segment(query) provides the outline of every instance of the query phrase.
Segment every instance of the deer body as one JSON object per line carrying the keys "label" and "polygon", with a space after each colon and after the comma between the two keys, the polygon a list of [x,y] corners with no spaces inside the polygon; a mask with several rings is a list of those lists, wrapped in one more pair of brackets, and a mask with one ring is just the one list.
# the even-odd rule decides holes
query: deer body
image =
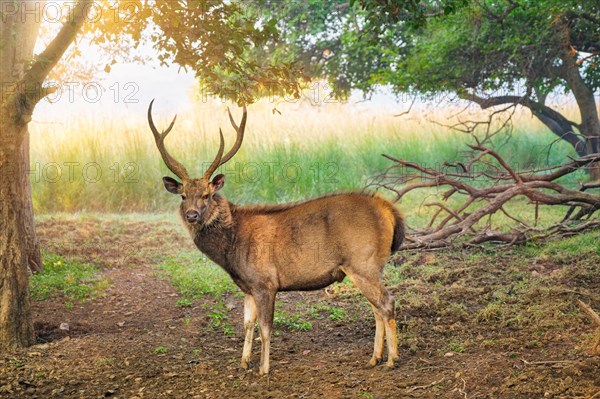
{"label": "deer body", "polygon": [[[400,216],[390,203],[377,196],[366,193],[349,193],[326,196],[302,203],[270,206],[251,206],[239,207],[230,203],[223,197],[217,194],[214,199],[219,205],[218,212],[222,215],[214,225],[203,226],[184,224],[188,229],[198,249],[226,270],[243,292],[249,293],[253,290],[251,282],[257,275],[262,283],[267,281],[278,291],[321,289],[336,281],[341,281],[346,274],[343,270],[359,260],[367,261],[374,256],[379,263],[387,261],[392,245],[394,228],[401,225]],[[185,211],[182,206],[179,213],[185,220]]]}
{"label": "deer body", "polygon": [[248,368],[251,356],[254,330],[257,319],[260,327],[261,345],[260,374],[269,373],[270,336],[273,322],[275,296],[280,291],[321,289],[348,276],[371,303],[375,315],[376,327],[373,355],[369,363],[373,367],[382,360],[384,339],[387,338],[388,366],[392,368],[398,356],[397,347],[394,300],[381,282],[384,266],[391,252],[398,249],[404,237],[404,220],[393,204],[376,195],[368,193],[351,193],[330,195],[299,203],[279,205],[253,206],[235,206],[218,192],[224,184],[224,175],[218,175],[211,181],[210,176],[218,166],[231,158],[241,143],[246,117],[246,111],[239,127],[230,119],[239,136],[233,150],[223,157],[223,137],[216,160],[201,179],[190,179],[185,169],[168,155],[162,142],[174,123],[163,133],[158,133],[151,119],[151,103],[148,114],[150,125],[166,165],[182,179],[181,183],[169,177],[163,179],[166,189],[182,196],[180,215],[198,249],[223,268],[245,294],[244,305],[245,340],[241,364],[242,368]]}

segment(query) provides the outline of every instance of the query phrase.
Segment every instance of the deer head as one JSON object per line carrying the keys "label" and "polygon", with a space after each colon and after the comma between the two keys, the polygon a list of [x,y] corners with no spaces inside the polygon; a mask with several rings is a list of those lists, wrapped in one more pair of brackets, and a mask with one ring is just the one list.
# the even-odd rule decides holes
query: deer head
{"label": "deer head", "polygon": [[220,138],[220,145],[216,156],[209,167],[201,178],[191,178],[184,166],[170,155],[164,146],[164,140],[172,129],[176,120],[176,115],[166,130],[161,133],[157,129],[152,119],[152,106],[154,101],[153,99],[148,108],[148,122],[155,139],[156,145],[166,165],[181,181],[168,177],[163,177],[163,183],[167,191],[171,193],[181,195],[182,200],[180,211],[183,219],[189,224],[203,226],[211,224],[218,217],[219,197],[215,195],[224,185],[225,178],[224,174],[217,174],[211,181],[211,177],[218,168],[230,160],[237,152],[242,144],[247,117],[246,105],[243,106],[243,115],[239,127],[235,122],[228,107],[229,119],[237,134],[235,144],[224,156],[224,140],[222,132],[219,128]]}

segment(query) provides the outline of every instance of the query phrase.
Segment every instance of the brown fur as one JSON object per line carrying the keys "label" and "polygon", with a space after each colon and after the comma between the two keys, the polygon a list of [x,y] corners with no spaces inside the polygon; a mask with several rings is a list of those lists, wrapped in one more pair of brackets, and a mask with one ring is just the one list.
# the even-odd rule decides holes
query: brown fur
{"label": "brown fur", "polygon": [[[398,249],[404,237],[404,221],[396,207],[376,194],[360,192],[328,195],[304,202],[278,205],[238,206],[230,203],[218,193],[214,192],[212,183],[197,181],[184,181],[183,188],[186,198],[181,205],[180,214],[197,247],[212,260],[223,268],[246,295],[246,307],[254,307],[257,312],[246,316],[247,336],[254,327],[253,317],[258,316],[263,338],[263,356],[261,360],[261,373],[268,373],[268,352],[264,354],[264,347],[272,326],[275,295],[279,291],[321,289],[348,276],[367,298],[374,308],[378,328],[374,353],[370,364],[374,365],[381,361],[384,330],[388,331],[388,365],[392,367],[397,356],[394,321],[395,313],[393,300],[381,282],[384,266],[391,252]],[[185,221],[185,214],[191,209],[198,209],[203,217],[200,222],[191,224]],[[248,367],[251,340],[247,340],[242,361],[244,367]],[[208,200],[201,199],[208,194]]]}

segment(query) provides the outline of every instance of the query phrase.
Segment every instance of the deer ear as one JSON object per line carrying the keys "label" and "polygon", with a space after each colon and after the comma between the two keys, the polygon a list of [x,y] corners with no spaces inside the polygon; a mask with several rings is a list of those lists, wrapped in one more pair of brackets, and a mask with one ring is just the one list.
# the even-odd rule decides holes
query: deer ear
{"label": "deer ear", "polygon": [[163,183],[166,190],[174,194],[181,194],[183,185],[176,180],[170,177],[163,177]]}
{"label": "deer ear", "polygon": [[223,186],[224,185],[225,177],[223,174],[219,174],[213,178],[212,183],[213,188],[215,192],[220,190]]}

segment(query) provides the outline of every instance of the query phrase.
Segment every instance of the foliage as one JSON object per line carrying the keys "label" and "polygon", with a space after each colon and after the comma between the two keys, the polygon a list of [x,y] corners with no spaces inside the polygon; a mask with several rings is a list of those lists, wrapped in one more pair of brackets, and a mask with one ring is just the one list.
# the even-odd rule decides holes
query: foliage
{"label": "foliage", "polygon": [[[369,90],[370,68],[364,69],[364,59],[378,69],[387,67],[386,60],[376,61],[381,54],[381,48],[398,49],[398,37],[392,29],[379,29],[382,21],[393,21],[402,16],[408,19],[410,26],[420,26],[433,8],[426,2],[404,0],[388,3],[383,10],[378,10],[379,2],[338,0],[327,2],[312,0],[306,2],[258,0],[254,1],[170,0],[141,1],[137,0],[112,0],[95,3],[87,22],[83,27],[84,41],[99,50],[96,56],[101,58],[104,72],[109,72],[116,62],[144,62],[149,60],[133,50],[151,44],[158,54],[158,60],[164,65],[176,64],[195,73],[201,83],[202,95],[213,94],[240,103],[251,103],[262,97],[285,96],[299,99],[302,89],[310,79],[326,74],[337,77],[330,81],[338,98],[349,94],[350,85],[358,84],[361,89]],[[70,61],[57,66],[53,76],[66,78],[98,73],[97,61],[93,65],[82,60],[83,46],[76,45],[65,58]],[[466,0],[443,0],[440,11],[445,14],[452,12]],[[59,27],[45,25],[43,29],[50,36]]]}
{"label": "foliage", "polygon": [[[401,68],[406,74],[385,75],[384,80],[390,80],[398,89],[415,89],[422,92],[452,91],[470,89],[485,91],[523,92],[534,89],[539,97],[545,96],[557,86],[569,91],[568,84],[557,66],[565,64],[566,51],[570,45],[578,60],[582,60],[586,52],[600,50],[600,37],[593,37],[597,27],[589,30],[588,22],[582,15],[570,13],[576,2],[550,1],[521,1],[515,2],[511,1],[474,3],[450,16],[434,19],[415,36],[413,51],[402,63]],[[580,64],[581,74],[592,91],[599,87],[597,79],[600,69],[592,59]],[[587,1],[581,8],[581,14],[590,13],[598,15],[600,8]],[[568,38],[570,28],[587,32],[584,38],[574,34]]]}
{"label": "foliage", "polygon": [[312,74],[329,77],[339,93],[343,94],[354,88],[371,91],[379,84],[390,84],[397,91],[415,90],[421,93],[433,93],[471,88],[479,90],[512,89],[524,84],[545,94],[558,85],[567,88],[564,81],[557,76],[556,66],[561,63],[569,46],[578,60],[583,60],[578,65],[590,88],[594,90],[600,86],[600,67],[593,57],[583,61],[587,53],[596,54],[600,49],[599,23],[600,9],[594,2],[548,0],[542,1],[521,0],[485,1],[453,0],[439,2],[425,1],[382,2],[373,0],[351,1],[349,6],[344,2],[281,2],[278,8],[272,5],[267,11],[283,17],[280,23],[284,38],[295,45],[299,58]]}
{"label": "foliage", "polygon": [[[279,38],[275,18],[266,18],[244,2],[239,1],[187,0],[173,1],[167,0],[141,1],[137,0],[113,0],[95,3],[84,26],[82,43],[88,44],[96,50],[96,57],[102,59],[99,69],[97,60],[93,65],[86,64],[82,57],[85,46],[79,45],[72,48],[66,58],[71,62],[60,65],[52,76],[64,78],[82,73],[97,74],[102,69],[108,73],[116,62],[148,62],[143,52],[135,52],[136,48],[151,45],[156,51],[159,62],[163,65],[176,64],[195,73],[202,85],[202,95],[212,94],[240,103],[251,103],[260,97],[278,95],[298,97],[304,74]],[[50,35],[58,26],[43,26]]]}
{"label": "foliage", "polygon": [[356,4],[350,5],[342,0],[325,2],[313,1],[304,2],[293,1],[281,2],[265,2],[264,11],[269,18],[279,19],[278,27],[286,41],[293,45],[290,50],[311,78],[327,78],[334,97],[344,99],[350,94],[351,89],[355,88],[365,91],[370,91],[373,83],[371,79],[372,71],[387,68],[385,57],[382,57],[382,49],[397,48],[396,36],[391,30],[365,29],[365,13]]}
{"label": "foliage", "polygon": [[449,15],[455,12],[458,8],[467,4],[468,0],[439,0],[434,2],[425,0],[399,0],[384,2],[377,0],[351,0],[349,5],[353,6],[357,4],[367,13],[368,20],[375,22],[380,26],[387,23],[396,23],[401,21],[413,27],[419,27],[426,24],[428,16],[435,15]]}
{"label": "foliage", "polygon": [[71,306],[74,301],[83,302],[98,297],[110,282],[100,276],[98,267],[90,264],[83,264],[66,260],[58,255],[48,254],[44,258],[44,268],[43,272],[33,275],[30,279],[30,290],[32,299],[41,301],[60,296],[65,298],[67,305]]}
{"label": "foliage", "polygon": [[232,2],[198,1],[176,2],[165,0],[156,2],[152,10],[152,22],[161,30],[152,32],[151,38],[158,51],[161,62],[174,62],[184,67],[190,67],[211,92],[241,103],[250,103],[260,96],[271,94],[286,94],[298,97],[298,86],[296,82],[299,74],[278,40],[274,17],[267,19],[245,7],[245,2]]}
{"label": "foliage", "polygon": [[[571,144],[581,156],[600,151],[600,124],[593,94],[600,88],[600,65],[597,61],[600,54],[600,8],[597,2],[574,0],[503,0],[409,1],[387,2],[365,0],[319,6],[310,2],[282,2],[280,7],[271,7],[267,12],[279,15],[282,35],[293,47],[297,57],[311,77],[327,79],[337,97],[344,98],[355,88],[369,95],[382,85],[388,85],[397,93],[423,94],[429,96],[452,93],[460,98],[476,102],[484,109],[507,104],[507,110],[519,105],[525,106],[556,135]],[[547,95],[559,91],[572,94],[577,101],[581,114],[581,123],[573,122],[546,104]],[[483,123],[472,120],[470,125],[463,124],[463,129],[472,130]]]}

